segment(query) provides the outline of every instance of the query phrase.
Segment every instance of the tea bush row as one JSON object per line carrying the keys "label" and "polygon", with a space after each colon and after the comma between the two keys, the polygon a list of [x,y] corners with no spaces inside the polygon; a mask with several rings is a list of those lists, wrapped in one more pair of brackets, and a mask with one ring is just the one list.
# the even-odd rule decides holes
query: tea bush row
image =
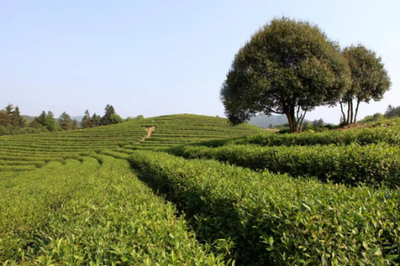
{"label": "tea bush row", "polygon": [[374,189],[364,186],[350,189],[342,185],[324,184],[312,179],[295,179],[285,175],[272,174],[268,172],[257,173],[248,169],[219,163],[212,160],[187,160],[164,153],[139,151],[132,154],[128,159],[141,178],[152,185],[154,189],[166,194],[169,199],[173,201],[190,217],[198,238],[202,241],[212,243],[217,240],[226,242],[226,249],[231,258],[236,259],[239,265],[378,265],[399,263],[400,227],[398,222],[400,218],[400,190]]}
{"label": "tea bush row", "polygon": [[[93,155],[97,158],[83,158],[83,163],[69,159],[64,166],[56,162],[50,163],[40,171],[5,180],[0,177],[0,261],[6,264],[31,265],[35,264],[44,265],[222,265],[222,255],[214,256],[209,250],[209,246],[200,245],[184,219],[176,216],[177,212],[174,206],[157,196],[134,175],[127,161],[114,159],[103,155]],[[101,160],[101,167],[97,162]]]}
{"label": "tea bush row", "polygon": [[391,145],[396,145],[400,144],[400,128],[398,127],[371,128],[339,131],[331,131],[315,133],[313,132],[304,132],[300,134],[286,134],[266,133],[262,133],[243,138],[232,140],[226,140],[206,142],[200,144],[205,146],[214,147],[232,144],[254,144],[262,146],[291,146],[297,145],[301,146],[320,145],[327,145],[331,144],[342,145],[348,145],[352,143],[357,143],[360,145],[376,144],[381,142],[385,142]]}
{"label": "tea bush row", "polygon": [[169,150],[170,153],[188,158],[204,158],[227,162],[240,166],[250,168],[254,170],[268,170],[274,172],[287,173],[293,176],[312,176],[326,182],[330,180],[336,183],[343,183],[351,185],[356,185],[360,183],[366,183],[372,185],[376,185],[385,184],[393,188],[400,186],[400,148],[382,144],[362,146],[356,144],[345,146],[337,146],[333,145],[317,146],[295,146],[261,147],[253,145],[233,145],[214,148],[187,146],[180,146]]}

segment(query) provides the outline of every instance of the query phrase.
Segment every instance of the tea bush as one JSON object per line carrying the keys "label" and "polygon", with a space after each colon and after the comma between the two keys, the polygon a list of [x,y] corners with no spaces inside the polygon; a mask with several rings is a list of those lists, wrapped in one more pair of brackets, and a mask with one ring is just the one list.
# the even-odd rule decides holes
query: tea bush
{"label": "tea bush", "polygon": [[251,170],[219,163],[211,160],[188,160],[163,153],[138,151],[132,154],[129,160],[142,178],[177,204],[191,219],[199,239],[211,243],[219,239],[224,239],[231,258],[237,259],[238,264],[255,265],[377,265],[400,263],[399,255],[400,235],[400,190],[375,189],[364,186],[349,189],[342,185],[324,184],[312,179],[295,179],[285,175],[278,175],[267,172],[258,173]]}

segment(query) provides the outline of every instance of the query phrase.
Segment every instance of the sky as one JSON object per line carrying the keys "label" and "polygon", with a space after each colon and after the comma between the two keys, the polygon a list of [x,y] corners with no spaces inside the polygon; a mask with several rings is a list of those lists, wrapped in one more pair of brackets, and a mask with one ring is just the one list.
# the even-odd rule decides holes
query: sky
{"label": "sky", "polygon": [[[114,1],[93,0],[43,1],[0,0],[0,109],[11,103],[19,106],[22,114],[36,116],[43,110],[51,110],[57,117],[64,111],[73,116],[83,115],[86,109],[93,113],[103,115],[105,106],[110,103],[122,117],[142,115],[146,117],[171,114],[186,113],[224,117],[224,108],[219,98],[220,89],[235,55],[255,31],[273,19],[284,16],[317,24],[331,39],[338,42],[342,47],[361,43],[381,56],[392,82],[391,90],[386,93],[383,100],[360,105],[359,118],[379,112],[384,113],[389,104],[400,106],[400,1],[396,0],[346,0],[292,0],[270,1],[242,0],[164,1],[160,0]],[[305,116],[309,120],[323,118],[324,122],[339,123],[340,108],[319,107]]]}

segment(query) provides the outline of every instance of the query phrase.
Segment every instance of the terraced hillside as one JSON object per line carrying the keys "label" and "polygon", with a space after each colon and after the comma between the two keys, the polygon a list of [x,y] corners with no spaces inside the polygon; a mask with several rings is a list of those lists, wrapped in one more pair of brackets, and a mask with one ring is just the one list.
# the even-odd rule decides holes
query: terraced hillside
{"label": "terraced hillside", "polygon": [[[400,129],[398,125],[342,131],[285,135],[269,133],[248,125],[231,128],[225,119],[190,115],[177,115],[151,118],[118,125],[64,133],[0,137],[0,261],[10,264],[133,265],[247,265],[400,265],[400,151],[398,147]],[[150,138],[140,142],[149,128],[154,129]]]}
{"label": "terraced hillside", "polygon": [[[17,171],[29,171],[43,166],[50,161],[57,161],[64,162],[68,158],[78,159],[82,156],[87,156],[98,150],[124,148],[129,150],[144,149],[148,150],[171,147],[184,143],[190,143],[202,141],[228,138],[246,136],[263,131],[251,125],[244,125],[233,127],[229,125],[226,119],[194,115],[171,115],[139,120],[132,122],[83,130],[69,131],[31,135],[5,136],[0,137],[0,172]],[[136,144],[147,134],[146,129],[153,126],[157,127],[151,137],[140,143]]]}

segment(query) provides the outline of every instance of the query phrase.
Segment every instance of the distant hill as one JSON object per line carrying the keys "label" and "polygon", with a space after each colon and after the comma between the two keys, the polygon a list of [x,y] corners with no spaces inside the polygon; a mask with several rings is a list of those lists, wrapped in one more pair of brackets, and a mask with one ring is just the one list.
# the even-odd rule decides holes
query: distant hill
{"label": "distant hill", "polygon": [[22,115],[23,118],[29,122],[32,122],[33,121],[35,117],[32,116]]}
{"label": "distant hill", "polygon": [[[273,115],[269,116],[262,114],[252,117],[247,123],[261,128],[269,128],[270,124],[272,127],[280,125],[287,124],[288,122],[286,115]],[[305,120],[302,122],[308,122],[312,123],[313,122],[309,120]],[[324,125],[327,125],[331,123],[325,123],[324,121]]]}
{"label": "distant hill", "polygon": [[273,126],[282,125],[288,123],[288,121],[286,115],[274,115],[268,116],[264,114],[261,114],[251,118],[248,122],[249,124],[262,128],[267,128],[271,125]]}
{"label": "distant hill", "polygon": [[81,122],[84,116],[72,116],[71,119],[74,120],[75,119],[79,122]]}

